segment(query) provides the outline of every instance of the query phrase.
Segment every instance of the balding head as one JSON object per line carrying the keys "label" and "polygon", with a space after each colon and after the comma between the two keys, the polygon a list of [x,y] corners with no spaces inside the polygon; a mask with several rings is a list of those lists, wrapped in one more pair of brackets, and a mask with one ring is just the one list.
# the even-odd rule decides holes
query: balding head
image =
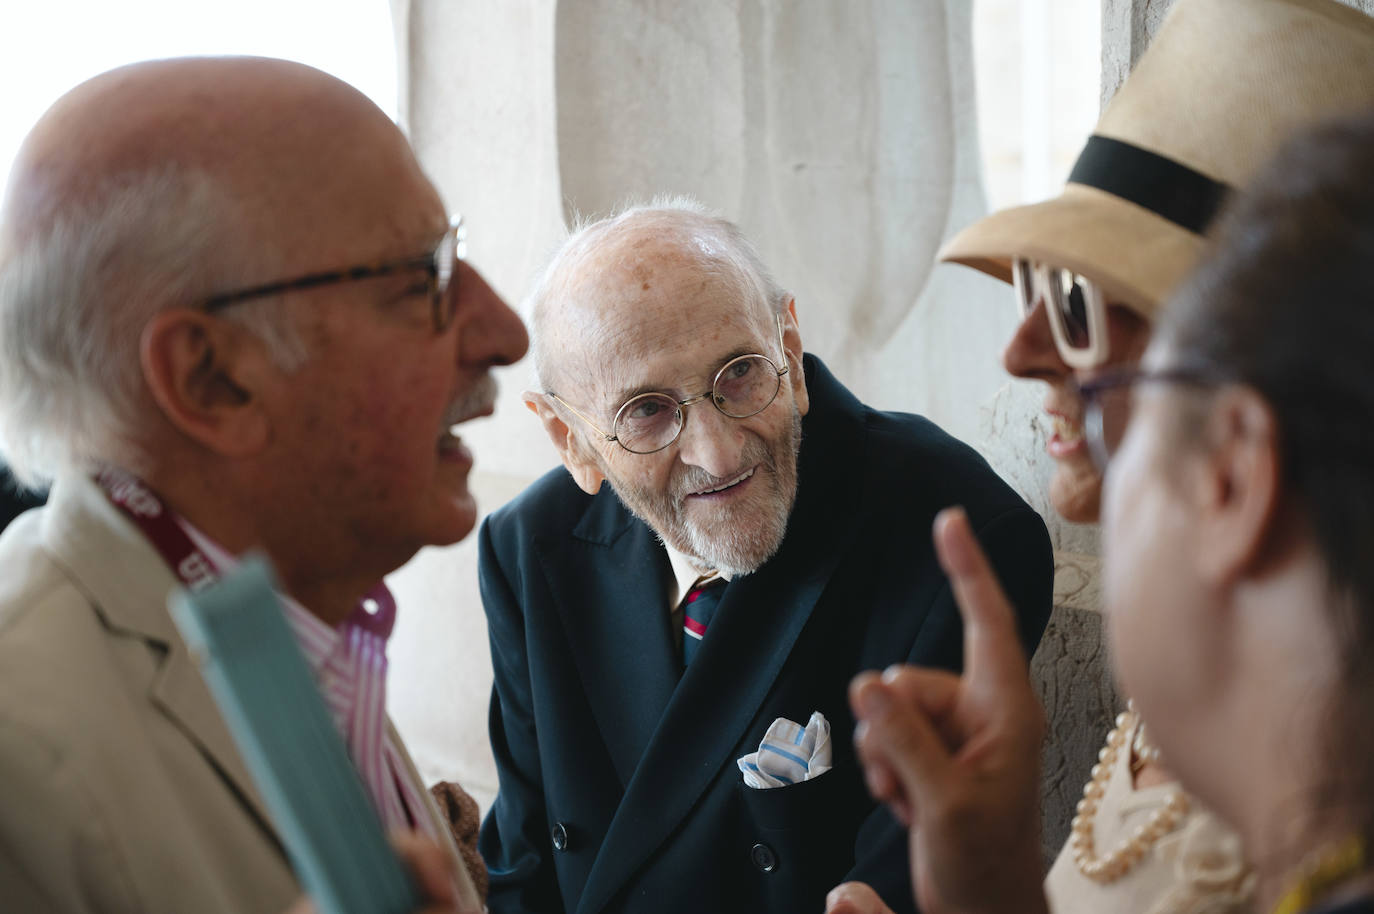
{"label": "balding head", "polygon": [[[534,328],[535,367],[544,389],[566,387],[570,378],[596,378],[609,352],[622,352],[642,335],[642,319],[651,299],[673,296],[685,304],[691,297],[691,290],[677,285],[697,286],[708,280],[727,286],[740,309],[763,326],[772,326],[773,315],[786,307],[790,295],[778,285],[751,244],[735,224],[713,214],[690,199],[669,199],[627,209],[620,214],[578,227],[560,247],[533,288],[527,303]],[[681,316],[690,321],[694,316],[684,311]]]}
{"label": "balding head", "polygon": [[689,202],[670,201],[633,209],[580,229],[562,246],[530,296],[541,390],[525,396],[579,487],[594,495],[607,480],[626,507],[644,520],[664,542],[701,568],[742,575],[759,567],[780,545],[796,492],[801,422],[809,406],[796,313],[791,296],[778,287],[738,228]]}
{"label": "balding head", "polygon": [[[44,114],[19,151],[0,210],[0,442],[22,479],[35,483],[69,466],[84,467],[135,441],[151,404],[140,382],[139,337],[149,318],[166,308],[191,305],[213,293],[274,279],[285,269],[295,273],[347,264],[423,234],[443,209],[398,129],[372,102],[345,83],[301,64],[257,58],[195,58],[142,63],[111,71],[76,87]],[[267,336],[283,361],[299,348],[270,308],[244,307],[232,315]],[[394,198],[425,201],[400,212]]]}
{"label": "balding head", "polygon": [[5,197],[3,229],[6,246],[21,245],[45,232],[65,214],[100,201],[114,178],[175,170],[209,175],[243,207],[244,229],[290,230],[320,218],[339,219],[339,206],[365,211],[372,200],[358,199],[351,178],[366,169],[394,167],[397,158],[410,158],[402,135],[370,100],[342,81],[304,65],[273,59],[243,57],[174,59],[135,64],[105,73],[73,89],[45,113],[21,147]]}

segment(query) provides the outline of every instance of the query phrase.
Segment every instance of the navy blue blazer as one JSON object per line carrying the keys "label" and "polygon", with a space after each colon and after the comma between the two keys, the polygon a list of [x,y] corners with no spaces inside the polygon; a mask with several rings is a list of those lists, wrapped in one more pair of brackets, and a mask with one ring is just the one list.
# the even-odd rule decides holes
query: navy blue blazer
{"label": "navy blue blazer", "polygon": [[[671,574],[665,551],[647,526],[628,512],[608,485],[589,497],[559,467],[487,519],[480,533],[480,585],[488,619],[495,677],[489,729],[499,773],[499,794],[481,829],[479,846],[491,872],[490,912],[822,912],[826,891],[848,878],[869,881],[895,911],[913,911],[905,831],[867,794],[853,748],[846,686],[854,674],[902,661],[957,670],[963,657],[959,614],[930,542],[933,517],[945,506],[963,504],[1018,612],[1023,644],[1033,652],[1051,609],[1052,554],[1044,522],[970,449],[919,416],[869,410],[840,385],[817,358],[804,357],[811,409],[803,421],[797,500],[780,551],[757,572],[731,581],[690,668],[683,672],[665,603]],[[735,759],[756,749],[767,728],[779,716],[803,723],[818,709],[831,722],[834,769],[810,781],[765,791],[745,787]]]}

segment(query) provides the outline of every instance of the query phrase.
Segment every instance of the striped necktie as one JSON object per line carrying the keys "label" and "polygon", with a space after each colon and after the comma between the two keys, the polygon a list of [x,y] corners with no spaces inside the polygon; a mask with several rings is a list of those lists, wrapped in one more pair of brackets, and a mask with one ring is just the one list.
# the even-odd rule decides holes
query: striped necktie
{"label": "striped necktie", "polygon": [[708,578],[697,582],[689,591],[684,601],[683,638],[683,654],[684,664],[690,664],[718,606],[727,581],[716,574]]}

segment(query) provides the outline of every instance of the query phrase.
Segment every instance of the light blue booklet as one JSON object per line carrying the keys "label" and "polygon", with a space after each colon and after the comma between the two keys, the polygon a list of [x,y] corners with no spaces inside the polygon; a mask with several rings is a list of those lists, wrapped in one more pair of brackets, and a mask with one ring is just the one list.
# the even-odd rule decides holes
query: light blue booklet
{"label": "light blue booklet", "polygon": [[284,843],[298,877],[322,914],[409,914],[421,901],[413,882],[386,839],[378,817],[360,781],[282,611],[270,567],[264,559],[250,556],[230,574],[200,592],[178,591],[168,600],[172,615],[193,652]]}

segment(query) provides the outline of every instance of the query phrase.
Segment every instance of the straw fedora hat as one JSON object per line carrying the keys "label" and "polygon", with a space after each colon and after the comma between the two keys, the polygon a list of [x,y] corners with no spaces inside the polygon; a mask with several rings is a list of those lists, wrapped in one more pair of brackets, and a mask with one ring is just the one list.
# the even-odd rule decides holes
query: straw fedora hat
{"label": "straw fedora hat", "polygon": [[1331,0],[1177,0],[1161,30],[1104,112],[1059,198],[994,213],[962,230],[940,250],[939,260],[966,264],[1010,283],[1010,259],[1019,256],[1074,270],[1098,282],[1109,301],[1130,305],[1150,319],[1200,255],[1207,225],[1231,190],[1243,187],[1291,133],[1318,120],[1374,106],[1374,19]]}

